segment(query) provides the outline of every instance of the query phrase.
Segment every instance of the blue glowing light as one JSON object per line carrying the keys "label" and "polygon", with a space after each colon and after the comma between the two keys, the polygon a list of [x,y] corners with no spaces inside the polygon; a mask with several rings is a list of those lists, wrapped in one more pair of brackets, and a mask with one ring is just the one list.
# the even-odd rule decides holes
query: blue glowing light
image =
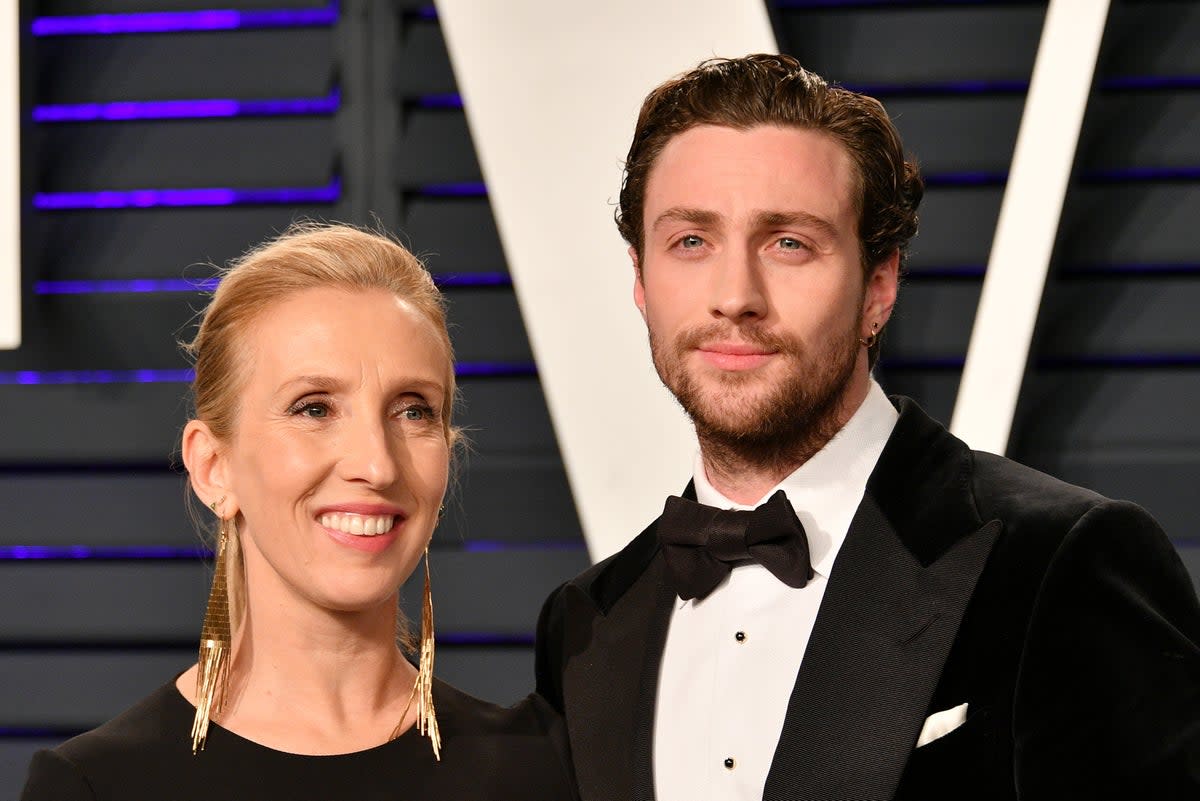
{"label": "blue glowing light", "polygon": [[463,108],[462,96],[457,93],[442,93],[440,94],[429,94],[416,97],[411,103],[418,108],[431,109],[459,109]]}
{"label": "blue glowing light", "polygon": [[481,182],[456,182],[452,183],[428,184],[415,189],[416,194],[427,197],[485,197],[487,193],[486,185]]}
{"label": "blue glowing light", "polygon": [[49,280],[35,282],[35,293],[39,295],[106,294],[129,293],[153,293],[214,291],[219,283],[217,277],[206,279],[145,279]]}
{"label": "blue glowing light", "polygon": [[[66,385],[99,384],[166,383],[190,383],[194,377],[194,372],[189,368],[168,369],[102,370],[54,370],[48,371],[28,370],[0,372],[0,385]],[[534,363],[516,362],[458,362],[455,367],[457,377],[514,377],[535,376],[538,372]]]}
{"label": "blue glowing light", "polygon": [[84,560],[107,561],[144,560],[175,560],[192,561],[212,558],[213,554],[210,549],[193,547],[185,548],[166,546],[92,546],[76,545],[54,546],[32,545],[0,546],[0,561],[34,560],[41,561],[65,561]]}
{"label": "blue glowing light", "polygon": [[330,2],[326,7],[309,9],[213,10],[120,13],[71,16],[51,16],[35,18],[32,24],[32,34],[38,37],[61,36],[164,33],[249,29],[311,27],[328,27],[336,24],[339,16],[337,2]]}
{"label": "blue glowing light", "polygon": [[[163,279],[146,278],[136,279],[81,279],[36,281],[35,286],[35,295],[113,294],[198,292],[213,292],[219,284],[220,278],[213,277],[200,279],[171,278]],[[510,287],[513,281],[509,274],[501,272],[481,272],[477,273],[446,273],[433,276],[435,284],[444,289],[484,287]]]}
{"label": "blue glowing light", "polygon": [[219,188],[159,189],[110,190],[83,192],[44,192],[34,194],[33,204],[36,209],[51,211],[94,209],[119,209],[165,207],[198,207],[248,205],[291,205],[336,203],[341,195],[340,179],[335,178],[329,185],[319,187],[249,189]]}
{"label": "blue glowing light", "polygon": [[192,369],[174,369],[100,370],[61,370],[45,371],[29,370],[0,372],[0,385],[67,385],[90,384],[147,383],[163,383],[190,382],[194,376]]}
{"label": "blue glowing light", "polygon": [[340,105],[340,92],[335,88],[328,96],[313,98],[248,100],[222,99],[175,100],[45,105],[34,107],[33,118],[35,122],[48,123],[147,120],[248,117],[253,116],[326,115],[337,113]]}

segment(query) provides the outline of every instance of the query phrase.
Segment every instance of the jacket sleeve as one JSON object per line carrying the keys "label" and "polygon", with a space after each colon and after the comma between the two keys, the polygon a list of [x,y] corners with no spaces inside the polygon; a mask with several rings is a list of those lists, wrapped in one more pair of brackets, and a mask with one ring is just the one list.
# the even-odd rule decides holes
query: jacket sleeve
{"label": "jacket sleeve", "polygon": [[562,595],[565,583],[554,590],[545,601],[538,620],[535,644],[536,691],[560,714],[564,714],[562,687],[562,674],[563,668],[562,653],[563,649],[562,628],[563,620]]}
{"label": "jacket sleeve", "polygon": [[20,801],[97,801],[95,794],[83,774],[71,761],[51,750],[42,750],[35,753],[32,758],[26,783]]}
{"label": "jacket sleeve", "polygon": [[1148,514],[1132,503],[1104,501],[1080,517],[1053,556],[1039,588],[1022,655],[1014,704],[1015,774],[1018,798],[1029,800],[1079,798],[1200,798],[1200,606],[1191,578],[1165,534]]}

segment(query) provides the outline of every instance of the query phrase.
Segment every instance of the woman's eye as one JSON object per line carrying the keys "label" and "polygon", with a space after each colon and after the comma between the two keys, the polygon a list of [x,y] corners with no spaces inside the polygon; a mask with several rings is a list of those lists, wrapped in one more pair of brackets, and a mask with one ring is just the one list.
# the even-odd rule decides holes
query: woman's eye
{"label": "woman's eye", "polygon": [[400,414],[403,419],[410,421],[423,422],[432,420],[436,416],[431,406],[420,404],[407,405],[401,410]]}
{"label": "woman's eye", "polygon": [[326,404],[317,402],[310,402],[302,405],[296,409],[295,413],[304,416],[316,419],[321,419],[327,417],[329,413],[329,408]]}

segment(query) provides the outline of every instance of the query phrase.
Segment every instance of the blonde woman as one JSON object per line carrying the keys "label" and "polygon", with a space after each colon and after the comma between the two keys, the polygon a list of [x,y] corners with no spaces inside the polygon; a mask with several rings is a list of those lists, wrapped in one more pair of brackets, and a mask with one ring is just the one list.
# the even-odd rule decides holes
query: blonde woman
{"label": "blonde woman", "polygon": [[302,225],[247,254],[227,271],[189,348],[195,362],[195,416],[183,429],[182,452],[193,492],[216,518],[220,541],[218,567],[197,663],[115,719],[33,759],[23,801],[128,801],[366,799],[562,799],[574,794],[560,720],[536,697],[507,710],[482,702],[432,678],[432,634],[425,619],[418,667],[397,644],[399,588],[419,565],[439,516],[456,437],[451,417],[456,382],[442,299],[419,260],[384,236],[345,226]]}

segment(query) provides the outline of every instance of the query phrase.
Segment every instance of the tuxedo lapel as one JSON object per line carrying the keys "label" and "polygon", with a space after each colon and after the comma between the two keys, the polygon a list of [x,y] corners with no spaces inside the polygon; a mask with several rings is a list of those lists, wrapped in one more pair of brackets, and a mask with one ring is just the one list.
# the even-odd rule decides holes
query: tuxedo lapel
{"label": "tuxedo lapel", "polygon": [[1001,526],[995,521],[966,537],[930,567],[923,567],[904,546],[870,496],[864,499],[836,561],[797,679],[764,793],[766,801],[845,798],[890,799],[921,728],[923,719],[973,588]]}
{"label": "tuxedo lapel", "polygon": [[1000,521],[982,522],[970,491],[971,455],[967,448],[905,399],[900,402],[901,416],[869,482],[867,490],[836,559],[797,678],[764,793],[766,801],[805,799],[891,799],[915,743],[968,603],[1001,529]]}
{"label": "tuxedo lapel", "polygon": [[570,699],[572,713],[567,720],[581,798],[653,800],[652,744],[658,673],[673,602],[676,596],[664,581],[664,563],[659,553],[653,525],[587,587],[568,585],[564,599],[567,619],[572,623],[564,633],[567,658],[564,673],[564,696]]}

